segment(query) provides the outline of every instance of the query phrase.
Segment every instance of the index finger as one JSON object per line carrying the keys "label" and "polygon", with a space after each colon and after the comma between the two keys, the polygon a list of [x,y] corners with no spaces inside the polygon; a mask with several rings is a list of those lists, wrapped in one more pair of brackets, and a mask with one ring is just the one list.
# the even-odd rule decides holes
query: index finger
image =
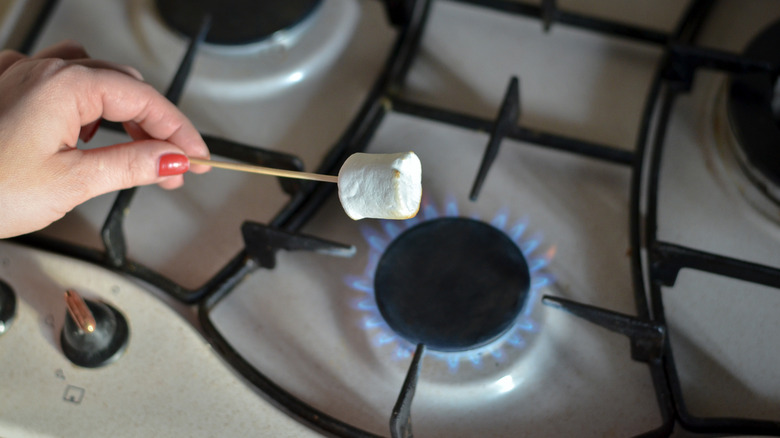
{"label": "index finger", "polygon": [[[174,105],[151,86],[127,75],[113,70],[100,69],[85,69],[89,72],[87,81],[76,79],[74,89],[78,90],[75,94],[79,111],[80,127],[101,117],[111,121],[122,122],[132,121],[139,126],[152,138],[167,141],[181,148],[187,155],[203,157],[209,156],[208,148],[197,130],[188,118]],[[198,174],[208,170],[209,166],[193,166],[192,170]],[[78,65],[73,68],[83,68]]]}

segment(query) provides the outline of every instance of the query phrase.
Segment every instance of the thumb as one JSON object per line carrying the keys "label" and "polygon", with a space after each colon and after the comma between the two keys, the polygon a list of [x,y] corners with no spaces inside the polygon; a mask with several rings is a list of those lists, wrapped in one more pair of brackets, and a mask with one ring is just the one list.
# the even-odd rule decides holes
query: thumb
{"label": "thumb", "polygon": [[170,143],[158,140],[142,140],[107,147],[85,150],[75,166],[75,174],[84,183],[88,184],[87,192],[90,198],[114,191],[142,185],[157,183],[168,190],[181,186],[183,179],[181,175],[189,169],[189,160],[182,150]]}

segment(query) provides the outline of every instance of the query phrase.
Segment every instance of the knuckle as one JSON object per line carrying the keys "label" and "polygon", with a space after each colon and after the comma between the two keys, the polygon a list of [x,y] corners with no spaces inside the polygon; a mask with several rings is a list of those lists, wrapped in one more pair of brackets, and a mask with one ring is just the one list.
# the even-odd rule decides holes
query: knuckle
{"label": "knuckle", "polygon": [[127,148],[113,146],[115,149],[108,153],[102,151],[86,152],[87,157],[82,155],[74,165],[69,173],[69,181],[66,185],[71,195],[83,201],[109,192],[128,188],[147,183],[148,174],[145,170],[145,164],[143,154],[137,154]]}
{"label": "knuckle", "polygon": [[[66,97],[73,94],[74,90],[83,89],[85,82],[90,82],[90,73],[87,69],[79,65],[68,63],[67,61],[57,58],[47,58],[37,62],[31,75],[36,79],[44,96],[46,96],[59,102],[75,101]],[[85,99],[75,99],[77,104],[82,105],[88,100]],[[85,109],[79,106],[78,110],[80,114],[85,112]]]}
{"label": "knuckle", "polygon": [[87,79],[90,76],[89,69],[80,65],[71,63],[65,60],[58,58],[47,58],[37,62],[35,68],[34,72],[36,76],[41,78],[54,87],[69,87]]}
{"label": "knuckle", "polygon": [[65,82],[71,83],[71,82],[83,80],[89,73],[89,69],[81,65],[70,63],[61,59],[56,58],[50,60],[52,63],[52,75],[57,78]]}
{"label": "knuckle", "polygon": [[47,77],[56,75],[60,73],[67,65],[66,61],[62,59],[56,58],[47,58],[38,61],[35,65],[34,70],[42,76]]}
{"label": "knuckle", "polygon": [[144,183],[147,176],[145,171],[146,160],[143,154],[138,153],[130,147],[120,148],[119,158],[114,168],[105,168],[113,180],[113,185],[122,189],[132,187]]}
{"label": "knuckle", "polygon": [[28,81],[39,86],[47,95],[62,90],[64,86],[68,86],[65,82],[66,77],[62,73],[67,65],[64,60],[53,58],[36,61],[32,61],[32,65],[27,76]]}
{"label": "knuckle", "polygon": [[127,161],[125,173],[124,171],[123,187],[131,187],[141,182],[146,176],[144,171],[145,167],[145,160],[139,159],[141,158],[134,154]]}

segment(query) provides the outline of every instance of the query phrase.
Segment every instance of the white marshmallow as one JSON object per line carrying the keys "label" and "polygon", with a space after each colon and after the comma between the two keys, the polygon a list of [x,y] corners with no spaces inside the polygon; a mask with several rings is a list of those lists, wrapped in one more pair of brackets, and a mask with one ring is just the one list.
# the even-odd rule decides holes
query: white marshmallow
{"label": "white marshmallow", "polygon": [[421,164],[419,158],[412,152],[392,154],[378,154],[356,153],[347,158],[338,175],[338,190],[341,203],[348,216],[354,220],[365,218],[400,219],[407,219],[415,216],[419,209],[422,194],[421,177]]}

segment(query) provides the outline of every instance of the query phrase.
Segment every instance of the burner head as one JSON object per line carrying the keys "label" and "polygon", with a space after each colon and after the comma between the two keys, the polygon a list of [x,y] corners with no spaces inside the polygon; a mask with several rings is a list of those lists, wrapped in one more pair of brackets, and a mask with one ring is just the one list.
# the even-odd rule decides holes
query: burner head
{"label": "burner head", "polygon": [[[773,107],[777,108],[776,89],[776,79],[767,74],[756,73],[735,75],[731,80],[727,107],[730,124],[737,141],[736,157],[740,167],[754,185],[774,202],[780,204],[780,123]],[[780,22],[776,22],[759,34],[749,45],[743,54],[750,58],[767,60],[775,63],[780,63]]]}
{"label": "burner head", "polygon": [[226,45],[240,45],[260,42],[280,30],[291,28],[306,18],[321,4],[323,0],[296,0],[274,1],[240,0],[156,0],[157,7],[164,21],[173,28],[187,36],[192,36],[197,32],[206,14],[211,14],[211,28],[205,40],[210,43]]}
{"label": "burner head", "polygon": [[511,328],[523,307],[530,288],[530,273],[527,262],[518,246],[503,232],[483,222],[464,218],[440,218],[425,222],[406,231],[392,242],[381,257],[376,270],[374,287],[378,308],[384,319],[393,330],[413,344],[422,343],[428,348],[443,351],[461,351],[479,347],[493,341]]}

